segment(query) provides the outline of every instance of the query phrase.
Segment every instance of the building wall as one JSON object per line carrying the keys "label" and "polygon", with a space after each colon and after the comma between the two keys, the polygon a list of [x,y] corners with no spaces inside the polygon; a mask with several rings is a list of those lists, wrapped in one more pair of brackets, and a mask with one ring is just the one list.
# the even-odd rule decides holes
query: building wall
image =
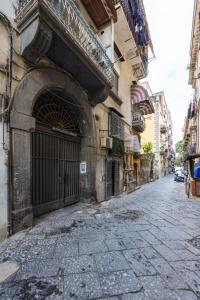
{"label": "building wall", "polygon": [[[36,69],[27,64],[20,54],[21,43],[14,19],[14,9],[10,1],[6,2],[1,1],[0,6],[0,10],[4,11],[10,19],[13,26],[13,63],[12,86],[12,93],[11,97],[13,101],[11,121],[10,127],[3,129],[2,119],[0,122],[0,168],[1,172],[0,181],[0,238],[6,236],[10,221],[9,217],[11,213],[8,208],[12,206],[12,220],[15,225],[14,231],[32,225],[31,195],[31,166],[30,159],[31,133],[35,128],[35,121],[32,116],[32,110],[36,96],[34,92],[39,94],[43,89],[47,89],[47,83],[59,86],[58,79],[59,79],[63,88],[70,84],[70,88],[77,97],[80,105],[85,106],[84,114],[89,120],[85,127],[87,127],[88,136],[83,138],[83,152],[81,158],[89,161],[88,165],[90,172],[85,177],[81,179],[81,187],[88,196],[100,202],[105,200],[106,180],[106,176],[105,161],[113,159],[119,161],[120,167],[119,190],[123,193],[124,181],[124,165],[123,156],[119,157],[114,157],[109,154],[109,149],[102,149],[100,142],[101,137],[108,135],[108,114],[110,107],[114,108],[123,115],[125,131],[124,140],[128,139],[131,134],[132,110],[132,106],[130,100],[130,89],[132,82],[138,80],[132,69],[132,62],[126,60],[126,55],[123,45],[120,41],[119,34],[115,29],[115,25],[112,20],[109,25],[97,30],[94,24],[81,1],[76,0],[82,15],[98,35],[110,59],[114,62],[113,46],[115,41],[125,59],[124,63],[119,61],[114,64],[115,71],[119,76],[118,94],[122,101],[121,105],[115,101],[113,97],[109,96],[104,103],[99,104],[94,107],[90,106],[86,94],[70,75],[63,76],[50,61],[46,58],[41,59]],[[7,30],[4,24],[0,20],[0,31],[1,35],[0,52],[0,96],[5,94],[7,59],[9,51],[8,34]],[[93,188],[93,176],[96,170],[96,196]],[[9,170],[10,158],[11,158],[13,171],[12,176],[8,176]],[[5,145],[3,145],[3,136],[5,136]],[[8,156],[12,150],[12,155]]]}
{"label": "building wall", "polygon": [[[172,125],[170,113],[168,109],[164,94],[163,92],[153,94],[153,100],[155,112],[151,117],[147,116],[146,121],[146,127],[145,131],[141,134],[142,140],[142,144],[149,142],[153,142],[153,151],[155,155],[154,167],[155,177],[156,178],[163,176],[169,173],[171,169],[171,164],[169,159],[169,153],[170,149],[173,150],[173,145],[171,144],[172,134]],[[167,128],[166,133],[161,133],[161,126],[163,125]],[[167,151],[165,155],[161,155],[161,147],[164,147]]]}
{"label": "building wall", "polygon": [[[94,115],[98,117],[96,118],[97,140],[97,161],[96,184],[97,200],[100,202],[106,199],[106,172],[105,163],[106,159],[117,159],[120,163],[120,192],[122,192],[124,187],[124,176],[123,161],[123,157],[119,158],[109,156],[109,150],[101,149],[100,142],[100,137],[107,136],[108,124],[108,116],[109,108],[112,107],[114,108],[124,116],[123,119],[125,123],[125,132],[124,136],[125,141],[129,138],[130,134],[132,118],[132,108],[130,98],[130,89],[133,81],[138,79],[134,77],[132,68],[129,62],[126,60],[123,62],[118,61],[114,64],[115,72],[119,75],[118,88],[118,94],[122,101],[121,105],[117,104],[115,100],[110,96],[107,99],[103,104],[98,104],[93,110]],[[123,47],[123,44],[121,44],[114,26],[114,39],[119,49],[124,57],[126,57]]]}
{"label": "building wall", "polygon": [[155,113],[151,115],[147,115],[145,118],[146,127],[144,132],[142,133],[141,134],[141,145],[143,145],[148,142],[151,142],[153,146],[153,150],[155,151]]}
{"label": "building wall", "polygon": [[[0,240],[5,238],[7,236],[10,229],[11,189],[9,172],[10,164],[10,126],[3,122],[3,117],[0,120],[0,184]],[[15,51],[13,53],[13,66],[11,98],[13,96],[16,88],[18,84],[24,75],[28,70],[23,60],[20,55],[20,40],[17,31],[15,30],[16,26],[14,22],[14,8],[10,1],[1,1],[0,6],[0,11],[6,15],[10,21],[13,27],[13,46]],[[2,107],[3,101],[3,97],[6,93],[6,70],[8,66],[7,63],[9,55],[9,45],[8,30],[6,24],[0,18],[0,32],[1,36],[0,51],[0,111],[4,112]]]}

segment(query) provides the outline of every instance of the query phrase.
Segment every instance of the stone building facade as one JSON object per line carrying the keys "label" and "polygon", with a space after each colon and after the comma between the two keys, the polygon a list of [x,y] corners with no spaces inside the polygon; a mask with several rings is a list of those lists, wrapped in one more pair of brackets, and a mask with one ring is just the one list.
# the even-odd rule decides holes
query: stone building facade
{"label": "stone building facade", "polygon": [[[127,1],[95,0],[91,1],[79,0],[41,0],[16,0],[0,4],[0,29],[2,40],[0,47],[0,86],[1,106],[0,135],[1,140],[0,151],[0,234],[1,238],[32,225],[35,217],[53,210],[78,202],[103,201],[124,191],[124,153],[126,140],[131,140],[134,133],[132,123],[134,108],[131,98],[131,86],[147,75],[148,61],[148,52],[152,47],[148,25],[142,0],[131,2],[131,7]],[[132,14],[133,7],[140,16],[143,25],[139,34],[136,29],[137,23]],[[144,99],[148,106],[149,98]]]}
{"label": "stone building facade", "polygon": [[192,28],[190,48],[190,61],[188,66],[189,72],[189,83],[193,90],[193,97],[190,101],[188,107],[187,113],[185,118],[184,127],[183,131],[184,131],[183,137],[185,154],[186,156],[188,155],[195,154],[200,152],[200,115],[199,111],[200,105],[200,56],[199,25],[199,19],[200,1],[196,0],[194,2],[194,8],[192,24]]}
{"label": "stone building facade", "polygon": [[[170,112],[168,108],[164,93],[164,92],[153,93],[151,92],[154,109],[155,113],[150,116],[146,116],[146,128],[142,135],[142,145],[150,141],[153,145],[153,154],[155,155],[154,159],[153,168],[153,179],[159,178],[168,174],[174,170],[175,156],[173,148],[173,133],[172,131],[173,127]],[[144,82],[144,86],[148,85]]]}

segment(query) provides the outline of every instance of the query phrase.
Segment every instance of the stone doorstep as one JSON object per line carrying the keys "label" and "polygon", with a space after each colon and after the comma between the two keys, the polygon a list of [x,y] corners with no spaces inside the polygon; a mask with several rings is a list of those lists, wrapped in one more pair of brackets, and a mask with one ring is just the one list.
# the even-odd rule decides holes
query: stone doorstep
{"label": "stone doorstep", "polygon": [[15,279],[14,278],[20,267],[16,262],[10,261],[6,261],[8,262],[0,263],[0,284],[3,283],[7,282],[13,279]]}

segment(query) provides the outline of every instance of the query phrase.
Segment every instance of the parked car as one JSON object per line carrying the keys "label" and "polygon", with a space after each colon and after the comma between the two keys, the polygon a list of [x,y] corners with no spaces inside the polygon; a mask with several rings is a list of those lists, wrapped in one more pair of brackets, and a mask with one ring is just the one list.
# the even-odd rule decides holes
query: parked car
{"label": "parked car", "polygon": [[184,182],[185,180],[185,175],[183,171],[184,170],[179,170],[175,172],[174,181]]}

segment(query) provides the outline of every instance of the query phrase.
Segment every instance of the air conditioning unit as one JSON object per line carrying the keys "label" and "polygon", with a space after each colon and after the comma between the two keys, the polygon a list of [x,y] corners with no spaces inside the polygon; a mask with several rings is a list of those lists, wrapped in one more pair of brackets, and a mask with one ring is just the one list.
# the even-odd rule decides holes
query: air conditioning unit
{"label": "air conditioning unit", "polygon": [[101,137],[100,142],[101,148],[112,149],[113,141],[114,140],[110,137]]}

